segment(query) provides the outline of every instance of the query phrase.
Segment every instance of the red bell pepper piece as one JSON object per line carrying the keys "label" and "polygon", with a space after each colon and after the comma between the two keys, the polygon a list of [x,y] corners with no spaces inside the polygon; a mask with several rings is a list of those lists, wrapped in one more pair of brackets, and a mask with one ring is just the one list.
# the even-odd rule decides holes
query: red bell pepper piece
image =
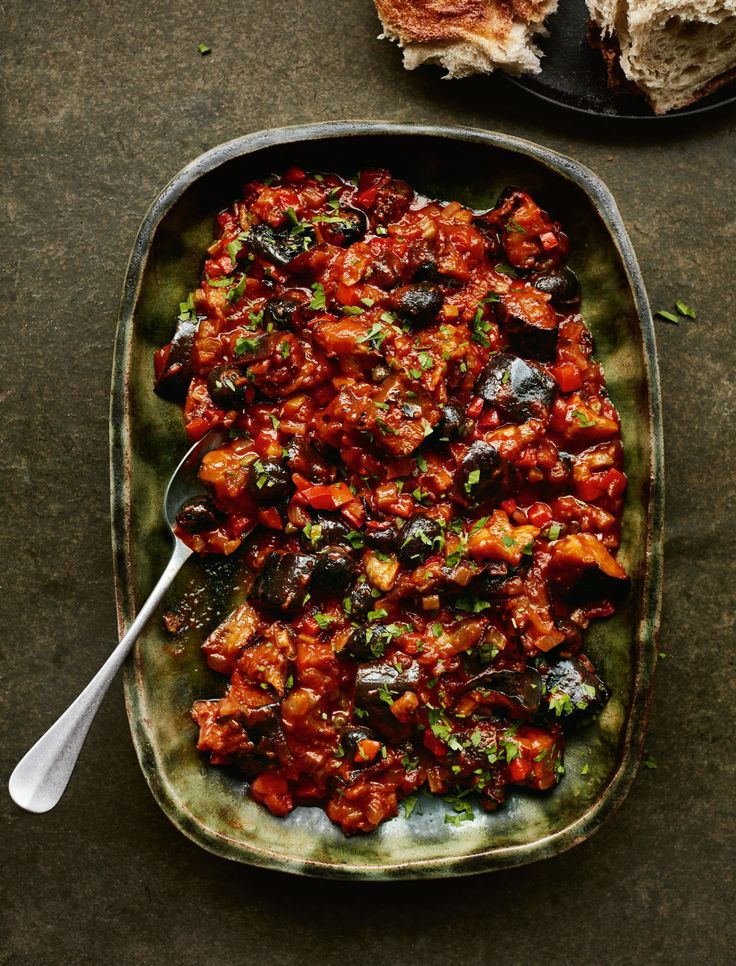
{"label": "red bell pepper piece", "polygon": [[532,525],[541,529],[548,523],[552,521],[553,517],[551,509],[546,503],[538,502],[532,505],[528,510],[526,515],[528,520]]}
{"label": "red bell pepper piece", "polygon": [[564,394],[582,388],[582,376],[579,369],[571,362],[563,362],[558,365],[552,367],[551,371],[561,390]]}
{"label": "red bell pepper piece", "polygon": [[352,502],[354,498],[353,494],[347,485],[342,482],[328,485],[314,485],[302,490],[301,494],[314,509],[331,511],[339,509],[342,505]]}

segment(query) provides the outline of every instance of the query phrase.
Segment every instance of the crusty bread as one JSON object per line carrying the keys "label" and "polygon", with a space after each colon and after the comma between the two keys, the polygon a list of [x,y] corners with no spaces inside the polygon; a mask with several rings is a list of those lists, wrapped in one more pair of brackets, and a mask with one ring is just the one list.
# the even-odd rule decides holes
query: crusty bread
{"label": "crusty bread", "polygon": [[454,78],[492,71],[498,67],[512,74],[539,73],[541,52],[534,44],[534,35],[542,31],[545,18],[557,8],[558,0],[374,0],[385,32],[381,36],[398,42],[403,49],[404,66],[411,70],[424,63],[439,64],[447,70],[446,78]]}
{"label": "crusty bread", "polygon": [[686,106],[709,93],[736,75],[736,0],[586,0],[592,21],[600,32],[602,45],[605,49],[608,38],[615,40],[620,50],[619,65],[625,77],[640,89],[656,113],[663,113]]}

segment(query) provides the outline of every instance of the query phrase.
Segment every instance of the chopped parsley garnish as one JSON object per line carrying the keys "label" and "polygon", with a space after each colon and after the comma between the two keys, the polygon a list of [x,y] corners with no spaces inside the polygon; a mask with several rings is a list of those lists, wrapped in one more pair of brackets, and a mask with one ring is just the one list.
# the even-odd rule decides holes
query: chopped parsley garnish
{"label": "chopped parsley garnish", "polygon": [[512,231],[522,234],[527,234],[526,230],[514,219],[510,219],[507,223],[507,228]]}
{"label": "chopped parsley garnish", "polygon": [[550,541],[554,541],[558,539],[560,535],[561,531],[561,525],[558,523],[553,523],[549,528],[547,532],[547,539]]}
{"label": "chopped parsley garnish", "polygon": [[312,300],[310,301],[309,308],[313,310],[324,310],[326,307],[326,299],[323,285],[318,282],[311,286],[314,293]]}
{"label": "chopped parsley garnish", "polygon": [[199,43],[197,48],[199,52],[203,57],[211,53],[211,48],[207,44],[203,43]]}
{"label": "chopped parsley garnish", "polygon": [[254,352],[257,350],[260,341],[256,338],[247,338],[243,336],[239,336],[236,340],[234,346],[234,352],[236,356],[241,356],[247,353]]}
{"label": "chopped parsley garnish", "polygon": [[665,320],[671,323],[675,324],[679,324],[679,318],[674,314],[668,311],[660,310],[655,313],[655,317],[660,317]]}
{"label": "chopped parsley garnish", "polygon": [[378,609],[367,612],[367,620],[371,622],[382,619],[388,616],[386,609]]}
{"label": "chopped parsley garnish", "polygon": [[313,616],[315,621],[322,630],[326,629],[337,619],[333,616],[320,613],[315,613]]}
{"label": "chopped parsley garnish", "polygon": [[675,303],[676,311],[681,315],[692,319],[696,319],[696,312],[682,301],[678,299]]}
{"label": "chopped parsley garnish", "polygon": [[596,425],[597,421],[594,419],[590,419],[585,413],[580,410],[574,410],[572,415],[574,416],[583,427],[590,427]]}

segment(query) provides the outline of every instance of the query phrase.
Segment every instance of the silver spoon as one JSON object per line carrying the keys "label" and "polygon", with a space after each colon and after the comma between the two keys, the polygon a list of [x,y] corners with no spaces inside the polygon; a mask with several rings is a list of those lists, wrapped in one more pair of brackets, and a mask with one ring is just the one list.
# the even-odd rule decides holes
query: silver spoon
{"label": "silver spoon", "polygon": [[138,613],[130,628],[92,680],[68,708],[26,754],[13,771],[9,783],[9,792],[16,804],[30,812],[43,813],[53,808],[63,795],[76,763],[92,721],[111,683],[147,622],[184,563],[193,553],[174,533],[175,516],[185,501],[203,492],[204,488],[195,476],[202,458],[208,452],[223,445],[227,438],[227,430],[214,429],[191,447],[174,472],[168,484],[163,501],[164,516],[175,543],[171,558],[162,575]]}

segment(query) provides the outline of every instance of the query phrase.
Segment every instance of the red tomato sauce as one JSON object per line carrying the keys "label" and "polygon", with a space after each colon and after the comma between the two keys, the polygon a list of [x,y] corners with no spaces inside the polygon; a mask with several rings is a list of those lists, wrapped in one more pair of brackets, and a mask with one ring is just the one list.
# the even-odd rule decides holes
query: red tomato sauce
{"label": "red tomato sauce", "polygon": [[205,456],[199,473],[212,495],[181,509],[178,532],[198,553],[244,554],[251,574],[246,600],[203,643],[207,664],[230,679],[223,697],[197,701],[191,713],[199,728],[198,748],[212,764],[239,768],[255,799],[281,817],[298,805],[318,805],[348,834],[371,831],[396,814],[403,799],[409,814],[419,791],[450,798],[449,822],[471,819],[473,800],[490,810],[502,804],[509,784],[546,792],[562,779],[565,728],[601,708],[609,692],[584,652],[581,634],[592,619],[608,616],[627,588],[626,574],[616,558],[625,483],[619,416],[606,391],[603,372],[592,356],[592,338],[581,314],[578,282],[566,264],[570,243],[561,226],[521,189],[506,189],[492,210],[478,213],[456,202],[431,201],[385,170],[363,170],[355,180],[292,169],[283,175],[246,184],[241,199],[219,215],[199,286],[181,306],[175,336],[155,357],[157,392],[184,401],[185,428],[194,441],[216,426],[229,428],[230,442]]}

